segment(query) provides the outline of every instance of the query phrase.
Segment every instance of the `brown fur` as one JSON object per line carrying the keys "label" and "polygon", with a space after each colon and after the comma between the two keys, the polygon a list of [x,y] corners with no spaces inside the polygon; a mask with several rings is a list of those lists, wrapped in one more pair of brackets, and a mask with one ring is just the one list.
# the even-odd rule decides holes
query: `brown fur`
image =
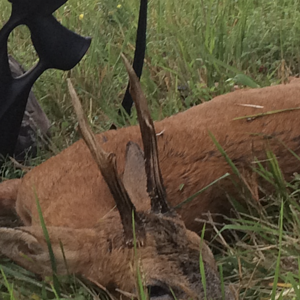
{"label": "brown fur", "polygon": [[[138,249],[136,257],[133,248],[124,247],[124,235],[118,214],[112,214],[111,216],[105,217],[97,227],[88,229],[78,229],[62,227],[48,227],[52,247],[56,257],[57,273],[61,275],[69,273],[80,274],[97,284],[107,287],[110,292],[114,293],[115,288],[132,293],[136,293],[136,271],[137,265],[142,273],[144,286],[154,286],[162,284],[167,287],[171,287],[178,299],[203,299],[204,295],[199,268],[199,246],[202,245],[201,252],[206,275],[207,289],[207,296],[213,300],[222,299],[221,292],[221,285],[214,260],[210,250],[195,233],[186,230],[183,222],[179,220],[175,222],[170,218],[163,216],[156,217],[151,214],[143,214],[146,231],[146,246]],[[32,272],[45,276],[52,273],[48,251],[42,229],[36,226],[13,229],[0,228],[0,245],[1,253],[9,257]],[[225,299],[234,299],[228,290]],[[67,264],[67,269],[61,248],[62,243]]]}
{"label": "brown fur", "polygon": [[11,213],[12,211],[12,206],[14,206],[17,198],[17,193],[20,181],[19,179],[13,179],[8,181],[4,181],[1,185],[1,205],[0,216],[3,216]]}
{"label": "brown fur", "polygon": [[[70,80],[68,84],[82,134],[99,168],[109,187],[119,211],[110,213],[98,220],[98,224],[86,227],[82,223],[80,227],[49,225],[49,209],[43,212],[47,218],[47,226],[56,263],[56,273],[60,275],[69,273],[82,275],[100,286],[105,286],[111,292],[115,293],[117,288],[127,292],[137,294],[137,270],[141,273],[143,286],[149,290],[149,299],[162,300],[174,299],[172,292],[177,299],[185,300],[189,299],[234,300],[232,293],[226,288],[224,294],[212,253],[203,240],[195,233],[187,229],[178,214],[169,207],[160,176],[154,127],[147,106],[146,99],[142,97],[138,81],[128,62],[124,62],[129,71],[132,86],[136,83],[136,90],[131,93],[136,102],[141,106],[138,112],[140,123],[146,126],[142,130],[144,148],[151,149],[144,155],[136,143],[129,142],[126,147],[126,163],[124,175],[132,177],[121,180],[116,173],[116,166],[113,154],[105,152],[95,141],[93,135],[87,126],[79,101]],[[32,225],[13,229],[7,228],[0,228],[0,253],[12,259],[19,264],[32,271],[43,276],[49,275],[54,271],[50,261],[49,252],[43,230],[36,219]],[[132,216],[134,216],[137,249],[131,246],[133,241]],[[136,209],[128,196],[126,191],[144,209]],[[61,210],[68,209],[68,204],[64,202]],[[202,261],[203,271],[200,273],[199,260]],[[25,213],[30,217],[30,212],[26,208]],[[151,210],[147,209],[151,201]],[[32,191],[36,192],[34,184]],[[23,221],[28,221],[20,215]],[[22,193],[19,188],[18,194]],[[138,181],[139,186],[135,187]],[[161,188],[160,192],[157,187]]]}
{"label": "brown fur", "polygon": [[[251,168],[255,157],[259,160],[266,160],[265,150],[270,149],[276,155],[285,178],[290,179],[292,174],[299,170],[299,162],[281,143],[299,155],[300,135],[300,110],[283,112],[252,119],[233,120],[234,118],[271,111],[299,107],[300,105],[300,85],[298,79],[289,84],[249,90],[241,90],[217,97],[210,101],[155,123],[156,132],[161,134],[157,137],[160,163],[164,182],[171,205],[175,206],[227,172],[232,173],[232,170],[215,146],[208,133],[210,131],[227,153],[230,158],[236,165],[254,197],[257,197],[257,179]],[[41,205],[47,225],[64,226],[78,228],[94,226],[100,218],[109,212],[115,204],[112,197],[86,146],[81,139],[59,154],[33,169],[19,181],[16,209],[26,225],[35,224],[38,220],[34,197],[35,190]],[[207,190],[178,211],[189,229],[200,231],[201,225],[193,220],[209,211],[213,213],[227,213],[229,209],[226,192],[238,197],[238,192],[234,187],[230,179],[225,179]],[[98,134],[97,138],[105,150],[113,152],[117,155],[119,172],[123,173],[125,163],[124,156],[126,144],[130,140],[142,145],[138,126],[134,126]],[[261,105],[262,109],[243,106],[244,104]],[[143,208],[144,203],[133,203],[139,209]],[[0,199],[3,199],[2,187],[0,184]]]}

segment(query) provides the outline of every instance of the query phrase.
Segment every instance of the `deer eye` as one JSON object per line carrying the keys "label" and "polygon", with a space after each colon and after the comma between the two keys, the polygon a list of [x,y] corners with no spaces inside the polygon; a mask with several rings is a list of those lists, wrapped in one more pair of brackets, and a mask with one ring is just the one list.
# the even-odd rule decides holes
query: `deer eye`
{"label": "deer eye", "polygon": [[151,285],[147,287],[150,300],[173,300],[174,298],[169,288],[161,286],[162,285]]}

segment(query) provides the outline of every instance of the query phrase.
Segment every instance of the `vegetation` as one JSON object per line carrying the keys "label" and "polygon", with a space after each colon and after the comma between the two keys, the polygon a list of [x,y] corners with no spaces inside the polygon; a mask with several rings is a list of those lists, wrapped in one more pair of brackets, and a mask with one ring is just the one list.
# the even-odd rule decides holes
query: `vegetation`
{"label": "vegetation", "polygon": [[[148,39],[146,61],[142,77],[142,85],[150,104],[153,118],[159,120],[231,90],[235,84],[265,86],[285,81],[289,75],[298,74],[300,69],[300,0],[192,0],[188,1],[168,0],[150,0],[149,4]],[[139,5],[139,0],[119,0],[119,2],[107,0],[70,0],[56,12],[57,19],[64,25],[80,34],[93,37],[92,45],[80,64],[69,73],[53,70],[47,70],[35,84],[34,91],[52,122],[52,140],[47,151],[42,151],[33,163],[37,164],[67,147],[79,138],[77,127],[66,85],[66,78],[70,74],[95,132],[107,131],[112,123],[119,125],[136,123],[135,114],[129,121],[119,117],[117,112],[127,85],[127,75],[119,55],[123,51],[128,58],[133,57],[135,36]],[[216,236],[213,245],[226,283],[232,283],[240,299],[300,299],[300,261],[298,257],[300,233],[300,178],[297,174],[291,183],[285,182],[276,163],[271,166],[272,173],[258,166],[257,171],[276,187],[274,195],[266,195],[258,202],[248,199],[246,208],[239,207],[236,217],[220,231],[216,230]],[[40,281],[32,274],[1,257],[0,266],[0,299],[59,299],[50,280]],[[28,29],[21,26],[10,35],[9,52],[28,69],[36,62],[37,57],[31,42]],[[103,293],[80,280],[73,278],[59,278],[61,294],[64,298],[83,299],[93,299],[104,298]],[[4,24],[10,15],[10,4],[6,1],[0,1],[0,24]],[[21,172],[8,165],[4,174],[8,178],[19,176]],[[227,244],[222,234],[230,235],[235,243]]]}

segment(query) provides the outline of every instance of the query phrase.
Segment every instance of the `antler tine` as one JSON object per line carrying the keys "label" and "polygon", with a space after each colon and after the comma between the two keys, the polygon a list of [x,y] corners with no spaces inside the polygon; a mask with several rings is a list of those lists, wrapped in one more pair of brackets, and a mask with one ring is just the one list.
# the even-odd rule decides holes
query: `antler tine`
{"label": "antler tine", "polygon": [[147,101],[141,88],[140,83],[133,69],[125,56],[121,54],[130,79],[130,92],[136,107],[143,142],[145,157],[145,166],[147,177],[147,190],[151,200],[151,210],[155,213],[165,213],[170,211],[170,208],[166,199],[166,194],[159,165],[157,143],[154,125],[148,108]]}
{"label": "antler tine", "polygon": [[125,234],[126,244],[132,244],[133,234],[133,223],[132,225],[133,215],[136,225],[135,227],[137,239],[137,243],[141,245],[144,243],[145,232],[144,231],[143,222],[137,213],[135,208],[129,197],[129,196],[117,172],[116,157],[114,153],[108,153],[103,150],[98,143],[87,122],[79,99],[73,86],[70,79],[68,79],[68,86],[72,101],[73,106],[75,111],[81,132],[81,134],[100,170],[102,175],[106,182],[113,196],[120,214]]}

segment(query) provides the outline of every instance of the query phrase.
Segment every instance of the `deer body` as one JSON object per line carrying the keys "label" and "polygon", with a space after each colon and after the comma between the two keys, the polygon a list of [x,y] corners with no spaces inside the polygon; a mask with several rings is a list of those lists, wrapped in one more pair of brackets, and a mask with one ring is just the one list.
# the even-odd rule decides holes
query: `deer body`
{"label": "deer body", "polygon": [[[0,256],[4,255],[31,271],[42,276],[72,274],[81,275],[98,285],[117,295],[121,290],[125,291],[125,298],[140,298],[142,288],[148,300],[186,300],[191,299],[234,300],[232,292],[224,287],[220,279],[212,253],[203,240],[195,233],[187,229],[177,212],[171,208],[168,200],[172,194],[168,195],[163,183],[158,154],[172,137],[168,131],[167,138],[158,148],[154,125],[136,73],[125,57],[121,54],[129,76],[130,81],[125,98],[124,107],[130,110],[131,104],[131,96],[135,104],[141,132],[135,126],[131,136],[118,150],[114,152],[113,136],[99,136],[97,140],[88,125],[78,97],[70,79],[68,79],[68,86],[81,134],[87,148],[80,142],[74,145],[71,152],[65,151],[61,158],[66,159],[67,165],[72,161],[72,150],[84,156],[83,169],[77,162],[64,168],[58,156],[44,165],[44,170],[38,169],[21,180],[13,180],[2,184],[0,188],[0,212],[5,214],[15,206],[18,215],[25,226],[12,228],[0,226]],[[9,20],[0,31],[5,42],[13,28],[24,23],[29,27],[40,59],[37,65],[21,77],[16,79],[12,78],[9,70],[6,44],[1,51],[1,75],[4,85],[2,92],[4,99],[2,125],[8,120],[15,136],[18,130],[13,116],[19,120],[23,110],[27,91],[44,70],[51,67],[67,70],[84,54],[90,43],[90,39],[86,40],[67,31],[51,15],[54,10],[66,2],[66,0],[56,0],[49,5],[37,5],[22,7],[23,3],[13,3],[12,14]],[[147,0],[141,0],[136,54],[134,61],[135,68],[140,77],[145,49]],[[14,144],[14,135],[12,140],[2,140],[2,154],[10,153]],[[56,32],[54,40],[48,39],[46,32],[52,29]],[[42,222],[41,212],[37,213],[38,198],[47,227]],[[87,171],[85,178],[80,179],[75,173]],[[121,163],[118,170],[117,163],[125,155],[126,164]],[[60,190],[58,183],[67,184],[69,188]],[[2,136],[6,136],[9,131],[2,126]],[[42,176],[48,180],[37,181],[35,175]],[[108,213],[108,209],[115,205],[117,209]],[[135,141],[144,146],[144,153]],[[53,171],[52,167],[59,167],[59,172]],[[69,173],[76,177],[67,179]],[[87,191],[83,186],[78,190],[80,184],[86,185]],[[123,178],[118,174],[124,170]],[[75,221],[78,216],[83,222]],[[4,106],[9,102],[9,110]],[[126,134],[126,129],[118,133]],[[173,156],[168,154],[163,160]],[[80,197],[79,206],[74,211]],[[65,48],[66,43],[73,47]],[[28,186],[28,193],[23,193]]]}
{"label": "deer body", "polygon": [[[258,188],[258,179],[252,169],[255,158],[261,161],[266,159],[266,150],[271,150],[277,157],[283,173],[288,180],[294,172],[299,171],[299,161],[290,153],[289,149],[300,155],[300,110],[285,111],[250,119],[233,120],[234,118],[278,110],[297,108],[300,104],[300,85],[298,79],[289,84],[250,90],[241,90],[221,96],[171,117],[155,123],[160,163],[162,175],[171,206],[175,206],[227,172],[232,173],[232,170],[219,151],[209,135],[210,131],[239,170],[253,197],[257,198]],[[92,227],[115,206],[113,198],[87,148],[82,141],[78,141],[64,151],[30,171],[17,183],[13,181],[14,186],[18,189],[16,205],[17,211],[26,225],[35,224],[39,220],[36,208],[35,192],[40,202],[47,225],[72,227],[73,228]],[[238,193],[230,179],[226,178],[215,185],[178,210],[188,228],[199,232],[201,225],[193,220],[209,211],[213,213],[228,213],[229,207],[226,192],[238,198]],[[124,156],[126,145],[129,140],[141,145],[139,127],[134,126],[111,131],[97,135],[97,139],[105,150],[116,153],[119,174],[124,173],[125,161]],[[149,203],[132,200],[138,209],[149,208]],[[2,192],[0,184],[0,197],[6,192],[5,184],[9,186],[9,182],[4,182]],[[256,105],[264,108],[249,107],[244,105]],[[16,193],[16,188],[10,194]]]}
{"label": "deer body", "polygon": [[[128,61],[124,58],[130,79],[130,92],[136,104],[144,149],[144,154],[138,145],[131,141],[126,145],[126,163],[123,180],[118,174],[116,153],[106,152],[96,140],[87,124],[78,97],[69,79],[68,85],[82,135],[92,157],[103,177],[118,210],[101,217],[101,211],[98,212],[98,223],[78,226],[74,223],[64,226],[57,218],[51,222],[50,211],[53,207],[41,207],[45,216],[52,249],[55,259],[56,270],[52,265],[44,232],[39,223],[30,213],[24,205],[16,209],[24,223],[29,222],[28,226],[16,228],[0,228],[0,252],[31,271],[44,276],[54,273],[61,275],[70,273],[82,275],[100,286],[104,286],[114,294],[117,289],[137,295],[138,291],[136,281],[138,271],[142,276],[142,285],[148,291],[149,299],[160,300],[179,299],[183,300],[192,299],[230,300],[234,299],[229,289],[223,289],[212,253],[203,240],[195,233],[186,229],[185,224],[174,210],[170,208],[162,179],[158,158],[158,149],[154,125],[138,80]],[[69,203],[64,201],[62,210],[69,210]],[[39,187],[33,184],[33,191],[38,191]],[[203,267],[200,273],[200,258]],[[98,209],[90,206],[84,209]],[[19,187],[18,196],[23,191]],[[133,200],[140,206],[134,206]],[[55,189],[53,181],[50,185]],[[135,186],[135,182],[139,182],[139,186]]]}

